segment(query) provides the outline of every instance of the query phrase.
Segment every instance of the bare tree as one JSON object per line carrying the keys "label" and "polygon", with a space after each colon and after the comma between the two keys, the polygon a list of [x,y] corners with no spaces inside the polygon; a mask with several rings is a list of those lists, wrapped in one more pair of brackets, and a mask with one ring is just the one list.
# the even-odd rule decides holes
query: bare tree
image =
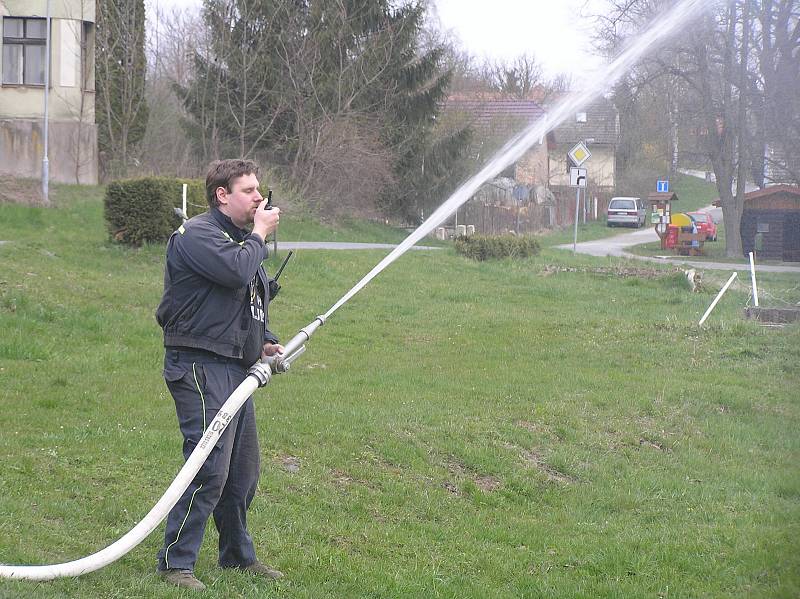
{"label": "bare tree", "polygon": [[532,54],[522,54],[509,61],[487,60],[482,67],[483,75],[490,83],[493,88],[507,96],[522,99],[530,99],[533,91],[538,88],[544,88],[546,84],[541,66]]}
{"label": "bare tree", "polygon": [[[786,111],[784,120],[797,123],[797,103],[788,101],[776,103],[775,73],[779,70],[797,74],[798,28],[797,4],[791,0],[767,0],[758,4],[753,0],[735,0],[719,7],[710,8],[703,19],[688,29],[683,36],[639,64],[622,84],[629,87],[650,88],[666,85],[670,93],[666,124],[671,134],[673,157],[676,147],[696,151],[715,174],[726,227],[726,256],[737,257],[743,253],[739,229],[748,177],[753,170],[752,165],[762,163],[764,140],[770,133],[768,114],[771,108]],[[610,52],[624,43],[627,36],[644,24],[657,17],[660,10],[671,3],[665,0],[609,0],[609,9],[599,16],[601,45]],[[754,142],[760,129],[761,149],[754,151]],[[780,60],[772,51],[780,39]],[[679,131],[685,136],[684,140],[675,139]],[[773,127],[772,139],[778,139]]]}
{"label": "bare tree", "polygon": [[147,116],[147,106],[145,88],[146,63],[144,51],[145,33],[143,0],[125,0],[117,2],[98,2],[96,17],[96,118],[98,125],[98,141],[101,168],[105,176],[124,176],[130,164],[136,160],[135,149],[145,131]]}
{"label": "bare tree", "polygon": [[193,68],[193,57],[206,32],[199,14],[182,9],[168,12],[160,9],[152,18],[147,41],[148,74],[147,81],[147,92],[150,107],[145,135],[141,143],[141,172],[149,174],[181,176],[199,176],[201,165],[192,149],[192,144],[185,127],[187,116],[183,103],[176,93],[176,87],[185,87],[191,80]]}
{"label": "bare tree", "polygon": [[797,155],[795,147],[800,134],[800,5],[794,0],[761,0],[754,8],[753,43],[757,67],[751,78],[751,94],[756,125],[753,137],[753,175],[759,186],[771,182],[777,177],[800,185],[800,159],[791,159]]}

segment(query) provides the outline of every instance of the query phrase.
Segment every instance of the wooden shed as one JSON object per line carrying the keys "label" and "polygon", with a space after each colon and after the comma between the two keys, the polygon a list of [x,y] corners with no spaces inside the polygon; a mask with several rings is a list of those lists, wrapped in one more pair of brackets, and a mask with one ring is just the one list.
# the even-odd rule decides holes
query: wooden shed
{"label": "wooden shed", "polygon": [[762,258],[789,261],[800,261],[800,186],[776,185],[745,194],[743,211],[740,228],[743,249],[745,257],[753,250]]}

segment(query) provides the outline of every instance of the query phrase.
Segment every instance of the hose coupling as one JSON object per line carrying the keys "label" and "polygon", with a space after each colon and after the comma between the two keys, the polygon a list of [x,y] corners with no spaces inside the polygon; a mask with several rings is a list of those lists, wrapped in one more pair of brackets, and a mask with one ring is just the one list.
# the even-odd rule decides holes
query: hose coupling
{"label": "hose coupling", "polygon": [[248,374],[253,376],[259,381],[259,387],[263,387],[270,381],[272,374],[272,369],[270,363],[265,361],[258,361],[248,370]]}

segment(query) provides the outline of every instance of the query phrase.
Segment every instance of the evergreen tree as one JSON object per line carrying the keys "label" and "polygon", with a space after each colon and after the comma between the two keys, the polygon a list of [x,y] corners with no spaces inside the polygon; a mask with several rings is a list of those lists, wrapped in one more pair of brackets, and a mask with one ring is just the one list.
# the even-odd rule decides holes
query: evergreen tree
{"label": "evergreen tree", "polygon": [[417,222],[445,199],[446,195],[461,176],[456,165],[468,147],[471,133],[467,128],[442,135],[437,132],[436,119],[447,92],[453,74],[442,67],[445,50],[440,44],[421,52],[419,45],[424,9],[420,3],[403,7],[396,13],[401,34],[397,42],[399,49],[396,71],[388,75],[397,80],[397,90],[389,107],[391,125],[387,129],[390,144],[395,150],[397,157],[395,172],[398,184],[396,189],[388,190],[382,199],[390,212],[401,215],[412,222]]}
{"label": "evergreen tree", "polygon": [[[207,50],[196,52],[196,80],[182,92],[191,120],[190,125],[207,158],[224,154],[255,155],[284,168],[301,190],[316,193],[327,188],[342,194],[342,186],[318,179],[333,175],[355,179],[350,194],[369,194],[385,211],[416,220],[425,203],[442,196],[444,182],[453,177],[451,165],[464,145],[465,132],[438,138],[435,133],[436,116],[451,76],[442,67],[443,48],[435,47],[422,52],[419,45],[424,8],[419,2],[395,7],[390,0],[206,0],[203,8],[209,34]],[[358,185],[356,180],[375,179],[376,185]],[[342,202],[342,196],[328,199]]]}

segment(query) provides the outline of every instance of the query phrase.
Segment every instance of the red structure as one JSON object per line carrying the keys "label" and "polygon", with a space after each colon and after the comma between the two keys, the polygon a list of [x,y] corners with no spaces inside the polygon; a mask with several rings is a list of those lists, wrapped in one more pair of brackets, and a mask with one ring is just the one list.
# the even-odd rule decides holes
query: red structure
{"label": "red structure", "polygon": [[676,237],[669,238],[668,233],[669,226],[673,209],[672,203],[678,201],[677,195],[673,192],[652,192],[648,194],[647,200],[650,204],[651,210],[651,222],[655,225],[655,229],[661,240],[661,249],[668,249],[674,248],[676,243]]}

